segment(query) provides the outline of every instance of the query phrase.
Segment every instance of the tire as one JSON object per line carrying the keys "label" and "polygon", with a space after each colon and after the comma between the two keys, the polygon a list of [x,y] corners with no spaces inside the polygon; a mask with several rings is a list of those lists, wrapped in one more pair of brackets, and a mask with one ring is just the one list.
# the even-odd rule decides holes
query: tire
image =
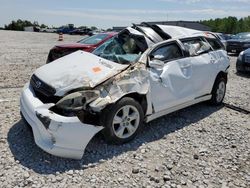
{"label": "tire", "polygon": [[242,65],[241,67],[236,61],[236,72],[240,74],[244,72],[242,69]]}
{"label": "tire", "polygon": [[236,73],[240,74],[244,71],[238,69],[237,67],[236,69]]}
{"label": "tire", "polygon": [[127,97],[125,97],[116,103],[112,105],[107,107],[102,113],[101,118],[101,124],[105,127],[102,132],[106,141],[109,143],[116,144],[122,144],[128,142],[133,139],[135,138],[142,126],[142,123],[144,118],[144,114],[141,106],[138,102],[131,98]]}
{"label": "tire", "polygon": [[211,97],[210,103],[214,105],[221,105],[223,101],[226,91],[226,82],[225,78],[221,77],[218,77],[215,82],[213,88],[211,95],[212,93],[212,99]]}

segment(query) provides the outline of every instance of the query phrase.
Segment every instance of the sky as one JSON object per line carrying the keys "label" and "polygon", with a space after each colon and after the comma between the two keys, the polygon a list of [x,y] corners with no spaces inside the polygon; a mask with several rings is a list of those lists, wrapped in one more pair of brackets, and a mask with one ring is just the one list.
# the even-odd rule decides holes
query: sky
{"label": "sky", "polygon": [[72,23],[76,26],[95,26],[106,29],[115,26],[127,26],[132,24],[130,23],[139,23],[145,21],[175,21],[179,20],[192,21],[196,21],[213,18],[221,18],[229,16],[235,16],[239,18],[250,15],[250,0],[0,0],[0,28],[12,21],[12,20],[23,19],[34,21],[38,21],[40,25],[43,23],[50,26],[57,26],[55,27]]}

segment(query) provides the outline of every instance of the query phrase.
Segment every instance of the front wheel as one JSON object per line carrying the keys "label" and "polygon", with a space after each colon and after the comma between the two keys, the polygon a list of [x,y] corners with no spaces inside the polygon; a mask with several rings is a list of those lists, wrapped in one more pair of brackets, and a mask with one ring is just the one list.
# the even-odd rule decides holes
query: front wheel
{"label": "front wheel", "polygon": [[220,77],[216,79],[212,92],[212,97],[210,101],[213,105],[221,105],[223,101],[226,91],[226,80],[222,77]]}
{"label": "front wheel", "polygon": [[141,106],[138,102],[131,98],[125,97],[113,105],[104,110],[101,119],[103,126],[105,127],[103,131],[104,136],[106,140],[110,143],[118,144],[122,144],[127,142],[133,139],[138,133],[141,127],[143,120],[144,116],[143,111]]}

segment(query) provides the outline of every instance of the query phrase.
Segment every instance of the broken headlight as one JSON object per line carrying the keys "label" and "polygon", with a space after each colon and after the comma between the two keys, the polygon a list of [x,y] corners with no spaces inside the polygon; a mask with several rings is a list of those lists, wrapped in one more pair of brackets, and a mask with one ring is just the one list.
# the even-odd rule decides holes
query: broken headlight
{"label": "broken headlight", "polygon": [[95,100],[100,96],[100,92],[97,90],[88,90],[84,91],[81,91],[72,93],[62,98],[61,100],[56,103],[56,107],[60,109],[62,109],[68,111],[78,111],[84,109],[86,109],[86,105],[87,105],[91,102]]}

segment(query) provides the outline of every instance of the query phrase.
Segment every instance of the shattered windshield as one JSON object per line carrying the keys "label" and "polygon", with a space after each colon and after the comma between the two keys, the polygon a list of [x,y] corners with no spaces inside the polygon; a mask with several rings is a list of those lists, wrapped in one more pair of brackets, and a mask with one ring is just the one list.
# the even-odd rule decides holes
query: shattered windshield
{"label": "shattered windshield", "polygon": [[93,53],[96,55],[111,61],[121,64],[127,64],[135,62],[139,58],[142,53],[142,51],[138,46],[136,40],[128,35],[122,35],[111,38],[102,45],[96,49]]}

